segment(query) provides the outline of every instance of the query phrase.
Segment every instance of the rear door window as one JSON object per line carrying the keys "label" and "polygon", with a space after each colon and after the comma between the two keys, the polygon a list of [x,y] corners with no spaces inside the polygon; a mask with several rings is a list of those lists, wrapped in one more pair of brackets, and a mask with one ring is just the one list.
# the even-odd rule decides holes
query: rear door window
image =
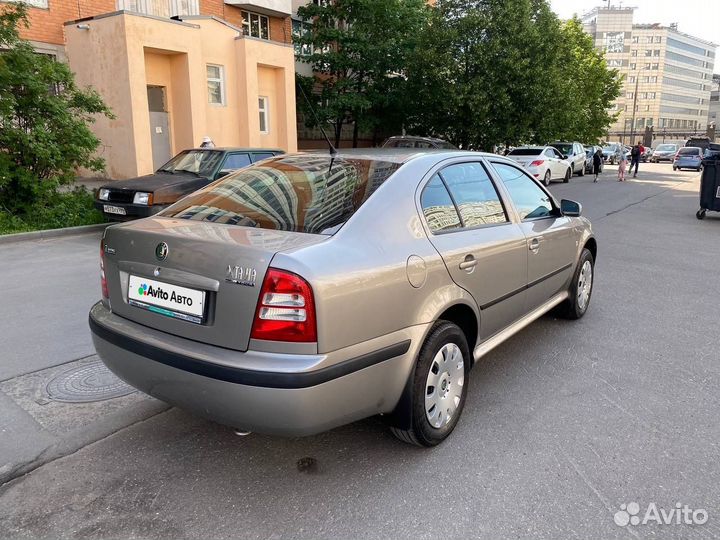
{"label": "rear door window", "polygon": [[492,224],[506,223],[508,219],[499,196],[492,181],[482,164],[476,162],[451,165],[441,170],[439,174],[445,183],[458,210],[464,227],[469,228]]}
{"label": "rear door window", "polygon": [[267,152],[263,152],[265,153],[254,153],[252,154],[253,158],[253,162],[255,162],[272,157],[274,157],[275,154]]}
{"label": "rear door window", "polygon": [[457,210],[449,194],[445,185],[436,173],[425,187],[421,196],[421,207],[426,220],[431,231],[435,232],[439,232],[451,230],[459,228],[461,224]]}
{"label": "rear door window", "polygon": [[508,164],[503,163],[493,162],[492,165],[502,180],[522,220],[544,218],[549,217],[554,215],[554,207],[550,197],[537,183],[518,168]]}

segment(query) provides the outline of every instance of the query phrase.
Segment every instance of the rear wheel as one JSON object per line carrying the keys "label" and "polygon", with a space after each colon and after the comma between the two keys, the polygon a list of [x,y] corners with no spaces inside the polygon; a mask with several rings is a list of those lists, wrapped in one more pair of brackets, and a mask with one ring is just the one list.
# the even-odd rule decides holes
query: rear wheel
{"label": "rear wheel", "polygon": [[586,169],[586,165],[584,162],[583,164],[578,175],[581,177],[582,177],[585,175]]}
{"label": "rear wheel", "polygon": [[545,174],[543,179],[543,183],[545,186],[549,186],[550,184],[551,178],[551,174],[549,170],[547,170]]}
{"label": "rear wheel", "polygon": [[568,183],[569,182],[572,175],[572,168],[568,168],[564,177],[563,180],[564,183]]}
{"label": "rear wheel", "polygon": [[699,220],[703,220],[705,218],[706,214],[706,209],[702,209],[702,208],[698,210],[696,214],[696,218]]}
{"label": "rear wheel", "polygon": [[463,409],[467,394],[470,359],[470,354],[464,332],[456,325],[447,321],[438,321],[431,330],[419,353],[412,381],[412,401],[409,414],[410,418],[405,419],[409,429],[390,427],[394,435],[402,441],[420,446],[430,447],[438,444],[448,437],[457,424]]}
{"label": "rear wheel", "polygon": [[594,279],[594,259],[592,253],[585,247],[581,254],[569,291],[569,297],[564,303],[559,306],[559,314],[566,318],[574,320],[581,318],[587,310],[591,298]]}
{"label": "rear wheel", "polygon": [[673,171],[677,171],[678,169],[678,167],[674,166],[673,167]]}

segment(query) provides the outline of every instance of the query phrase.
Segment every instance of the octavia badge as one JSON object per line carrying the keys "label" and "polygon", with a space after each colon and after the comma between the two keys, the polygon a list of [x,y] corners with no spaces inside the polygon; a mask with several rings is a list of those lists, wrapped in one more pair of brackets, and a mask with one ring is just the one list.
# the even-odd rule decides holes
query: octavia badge
{"label": "octavia badge", "polygon": [[169,251],[168,245],[164,242],[161,242],[156,246],[155,251],[155,255],[158,260],[161,261],[166,259]]}
{"label": "octavia badge", "polygon": [[236,284],[254,287],[256,282],[257,272],[254,268],[238,266],[228,265],[226,273],[226,281]]}

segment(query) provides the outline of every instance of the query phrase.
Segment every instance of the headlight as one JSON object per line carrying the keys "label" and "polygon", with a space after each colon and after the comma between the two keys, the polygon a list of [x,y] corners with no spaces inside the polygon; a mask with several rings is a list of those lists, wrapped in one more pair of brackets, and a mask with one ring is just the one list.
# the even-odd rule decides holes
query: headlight
{"label": "headlight", "polygon": [[98,199],[101,200],[108,200],[109,196],[110,190],[106,188],[101,188],[98,192]]}
{"label": "headlight", "polygon": [[133,204],[144,205],[148,206],[152,204],[152,194],[145,192],[136,192],[133,199]]}

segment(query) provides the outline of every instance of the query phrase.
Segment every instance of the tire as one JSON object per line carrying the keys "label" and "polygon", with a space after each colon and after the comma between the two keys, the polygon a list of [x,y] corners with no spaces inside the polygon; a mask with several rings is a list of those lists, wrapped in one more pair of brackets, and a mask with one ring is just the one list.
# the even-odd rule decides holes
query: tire
{"label": "tire", "polygon": [[586,165],[584,162],[579,173],[578,174],[579,177],[584,177],[586,172]]}
{"label": "tire", "polygon": [[[570,320],[577,320],[584,316],[589,306],[594,282],[594,259],[592,254],[587,248],[583,248],[582,252],[578,261],[569,291],[570,297],[559,306],[559,315]],[[589,265],[589,277],[587,273],[587,265]]]}
{"label": "tire", "polygon": [[696,218],[699,220],[703,220],[705,218],[706,214],[706,210],[704,209],[699,209],[696,214]]}
{"label": "tire", "polygon": [[679,169],[677,167],[673,166],[673,171],[677,171]]}
{"label": "tire", "polygon": [[[459,421],[466,400],[471,356],[465,335],[458,326],[451,322],[440,320],[432,327],[420,351],[413,374],[410,416],[404,425],[412,426],[408,429],[390,428],[393,434],[403,442],[424,447],[431,447],[440,443],[450,435]],[[429,388],[433,388],[432,392],[428,395]]]}
{"label": "tire", "polygon": [[563,179],[563,183],[569,183],[570,179],[572,176],[572,168],[568,168],[565,175]]}
{"label": "tire", "polygon": [[543,183],[545,186],[549,186],[550,184],[551,178],[551,174],[549,170],[547,170],[543,178]]}

